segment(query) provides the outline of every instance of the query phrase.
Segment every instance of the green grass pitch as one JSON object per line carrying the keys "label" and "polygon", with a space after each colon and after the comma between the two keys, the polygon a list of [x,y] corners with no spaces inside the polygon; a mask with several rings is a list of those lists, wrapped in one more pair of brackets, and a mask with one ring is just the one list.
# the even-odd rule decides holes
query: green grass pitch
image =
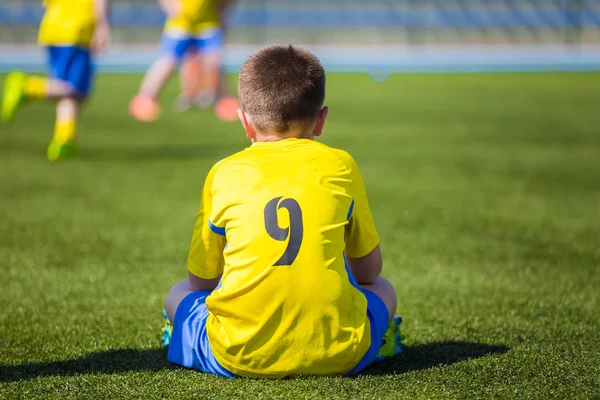
{"label": "green grass pitch", "polygon": [[211,164],[247,145],[240,124],[219,122],[207,111],[179,115],[169,110],[175,84],[164,95],[165,116],[153,126],[136,123],[127,114],[127,103],[139,84],[140,76],[100,76],[95,96],[84,112],[80,132],[82,160],[50,164],[45,159],[45,148],[51,136],[54,110],[47,103],[27,107],[11,127],[0,126],[0,329],[0,398],[173,398],[561,398],[600,398],[600,74],[397,75],[380,84],[363,75],[330,75],[327,102],[331,109],[323,142],[352,152],[362,169],[384,252],[384,273],[397,287],[407,347],[404,356],[382,363],[353,378],[301,378],[278,381],[228,380],[170,366],[159,344],[163,298],[172,284],[186,277],[185,260],[203,181]]}

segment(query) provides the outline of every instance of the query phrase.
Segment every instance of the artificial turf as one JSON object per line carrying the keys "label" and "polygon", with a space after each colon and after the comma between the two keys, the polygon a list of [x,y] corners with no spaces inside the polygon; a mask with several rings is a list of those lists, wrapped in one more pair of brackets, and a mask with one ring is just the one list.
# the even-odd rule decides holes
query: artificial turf
{"label": "artificial turf", "polygon": [[131,120],[126,105],[139,84],[140,76],[100,76],[94,98],[84,113],[80,130],[81,160],[50,164],[43,156],[52,131],[53,109],[45,103],[25,108],[12,127],[0,126],[0,398],[369,398],[600,398],[600,74],[397,75],[380,84],[363,75],[330,75],[327,102],[331,109],[322,142],[348,150],[356,157],[365,179],[384,254],[384,273],[397,287],[407,347],[404,355],[377,365],[355,378],[300,378],[275,381],[240,379],[229,380],[171,366],[159,343],[163,298],[172,284],[184,278],[187,251],[204,176],[213,163],[247,145],[240,124],[219,122],[208,112],[176,114],[168,109],[176,91],[172,86],[164,96],[165,117],[149,126]]}

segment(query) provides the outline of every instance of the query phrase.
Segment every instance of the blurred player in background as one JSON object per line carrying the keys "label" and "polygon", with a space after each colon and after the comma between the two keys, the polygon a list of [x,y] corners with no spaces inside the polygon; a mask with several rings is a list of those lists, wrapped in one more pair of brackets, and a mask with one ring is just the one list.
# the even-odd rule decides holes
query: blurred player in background
{"label": "blurred player in background", "polygon": [[164,32],[161,40],[159,57],[149,69],[143,79],[139,93],[130,102],[130,113],[136,119],[147,122],[155,121],[160,115],[161,108],[157,100],[159,94],[174,71],[185,60],[182,71],[182,106],[189,107],[195,105],[206,107],[214,103],[216,113],[220,118],[236,120],[237,116],[237,100],[227,95],[222,78],[221,69],[224,17],[231,5],[232,0],[159,0],[159,4],[167,16]]}
{"label": "blurred player in background", "polygon": [[78,118],[83,102],[89,95],[92,87],[93,69],[92,53],[103,51],[109,43],[111,34],[108,18],[108,0],[43,0],[46,11],[41,23],[39,34],[39,42],[47,51],[49,70],[49,77],[33,76],[20,72],[13,72],[8,75],[5,82],[0,116],[4,122],[8,123],[13,121],[21,106],[29,102],[45,100],[56,101],[57,109],[54,136],[47,150],[48,159],[52,161],[78,156],[76,134]]}

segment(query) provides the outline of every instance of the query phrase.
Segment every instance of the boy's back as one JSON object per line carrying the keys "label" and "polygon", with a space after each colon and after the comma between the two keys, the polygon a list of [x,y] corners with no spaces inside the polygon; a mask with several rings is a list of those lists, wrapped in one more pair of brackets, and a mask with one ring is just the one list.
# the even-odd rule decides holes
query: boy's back
{"label": "boy's back", "polygon": [[39,42],[44,45],[60,46],[71,45],[77,45],[86,48],[91,45],[94,29],[96,15],[94,9],[94,0],[44,0],[43,3],[47,10],[41,24],[39,34]]}
{"label": "boy's back", "polygon": [[165,27],[166,30],[182,30],[188,33],[199,33],[205,29],[218,27],[220,22],[219,19],[219,6],[220,0],[181,0],[180,5],[181,9],[179,15],[167,19]]}
{"label": "boy's back", "polygon": [[217,361],[231,372],[248,376],[345,373],[351,370],[365,354],[371,343],[367,313],[367,302],[345,265],[343,252],[354,258],[365,256],[378,245],[378,238],[368,206],[363,182],[354,160],[346,153],[311,140],[294,138],[275,142],[261,142],[216,164],[207,179],[203,194],[203,210],[199,214],[188,261],[188,270],[200,278],[213,279],[223,273],[221,284],[205,302],[211,313],[207,321],[208,336]]}

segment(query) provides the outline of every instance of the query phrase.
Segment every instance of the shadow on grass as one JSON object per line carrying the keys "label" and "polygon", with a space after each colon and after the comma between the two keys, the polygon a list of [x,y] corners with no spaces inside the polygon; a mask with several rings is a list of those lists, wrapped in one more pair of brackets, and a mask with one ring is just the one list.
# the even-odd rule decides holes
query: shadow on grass
{"label": "shadow on grass", "polygon": [[[14,366],[0,365],[0,382],[8,382],[52,376],[70,376],[80,374],[113,374],[127,372],[151,371],[156,372],[167,369],[178,368],[167,361],[166,350],[162,349],[136,350],[128,349],[112,350],[91,354],[77,359],[60,361],[22,364]],[[400,374],[415,370],[420,370],[441,365],[449,365],[473,358],[483,357],[492,354],[499,354],[507,352],[509,348],[502,345],[491,345],[462,342],[439,342],[407,347],[403,354],[388,360],[373,365],[360,375],[381,375]]]}
{"label": "shadow on grass", "polygon": [[379,375],[400,374],[412,371],[427,369],[432,367],[450,365],[474,358],[479,358],[493,354],[501,354],[509,351],[509,348],[503,345],[493,345],[455,341],[429,343],[413,346],[407,346],[402,354],[373,365],[364,371],[362,374],[367,375]]}
{"label": "shadow on grass", "polygon": [[33,379],[38,377],[57,376],[70,376],[78,374],[113,374],[125,372],[151,371],[155,372],[176,367],[167,361],[166,350],[162,349],[137,350],[131,349],[119,349],[90,354],[80,358],[70,360],[23,364],[14,366],[0,365],[0,382],[7,382]]}

